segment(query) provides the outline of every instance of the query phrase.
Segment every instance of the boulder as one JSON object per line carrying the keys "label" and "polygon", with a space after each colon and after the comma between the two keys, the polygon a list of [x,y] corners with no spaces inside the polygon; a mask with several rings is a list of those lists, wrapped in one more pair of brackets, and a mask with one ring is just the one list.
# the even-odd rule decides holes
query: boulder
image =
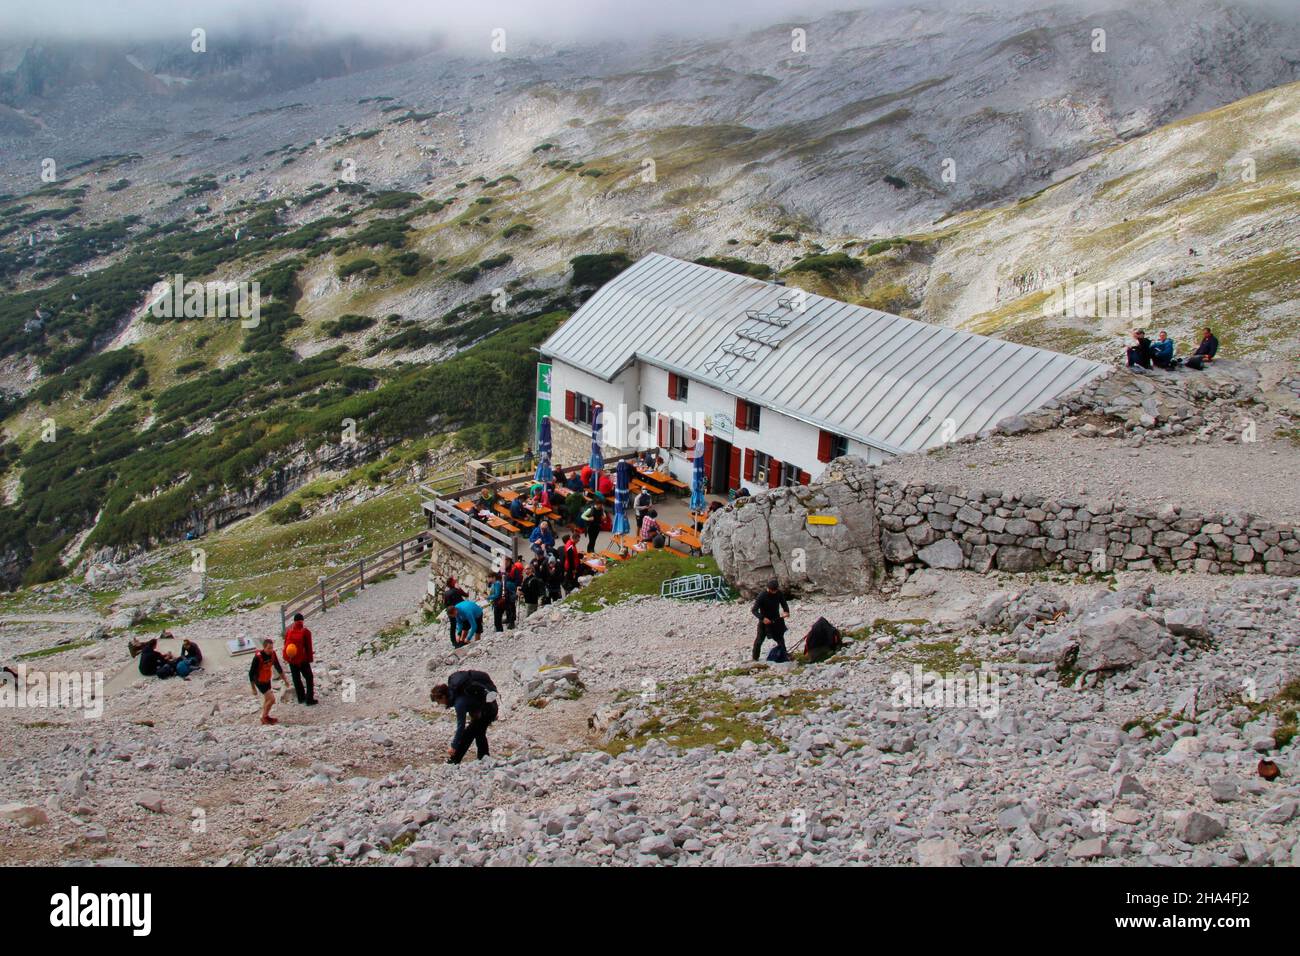
{"label": "boulder", "polygon": [[1164,614],[1165,627],[1174,635],[1195,639],[1208,639],[1211,635],[1207,614],[1204,608],[1196,607],[1177,607],[1166,610]]}
{"label": "boulder", "polygon": [[[819,484],[772,489],[739,500],[716,512],[706,525],[702,537],[703,549],[713,555],[726,579],[745,594],[754,594],[775,576],[783,587],[805,593],[858,594],[874,589],[884,578],[885,564],[876,512],[874,473],[864,460],[850,456],[831,462]],[[808,524],[810,514],[836,518],[835,524]]]}
{"label": "boulder", "polygon": [[1182,842],[1195,845],[1207,842],[1221,835],[1226,831],[1226,827],[1222,820],[1199,811],[1192,810],[1186,812],[1180,817],[1175,826],[1175,836]]}
{"label": "boulder", "polygon": [[1072,629],[1079,645],[1076,664],[1079,669],[1088,672],[1123,669],[1172,651],[1173,643],[1168,634],[1151,616],[1135,608],[1121,607],[1083,616]]}
{"label": "boulder", "polygon": [[960,546],[955,540],[944,538],[920,549],[917,553],[917,557],[931,568],[953,570],[962,568],[964,556]]}
{"label": "boulder", "polygon": [[1045,567],[1045,561],[1041,553],[1037,550],[1016,546],[1000,546],[996,552],[995,561],[998,570],[1017,573],[1024,573],[1039,570]]}
{"label": "boulder", "polygon": [[44,810],[37,806],[19,803],[7,803],[0,806],[0,818],[28,828],[43,826],[49,822],[48,816]]}
{"label": "boulder", "polygon": [[571,654],[558,655],[553,653],[545,652],[534,657],[517,659],[512,664],[512,673],[517,682],[524,688],[525,699],[531,703],[539,703],[553,699],[575,699],[581,696],[584,686],[579,676],[579,671]]}
{"label": "boulder", "polygon": [[922,866],[933,867],[954,867],[962,865],[960,848],[954,840],[945,838],[921,840],[916,846],[915,855],[917,863]]}

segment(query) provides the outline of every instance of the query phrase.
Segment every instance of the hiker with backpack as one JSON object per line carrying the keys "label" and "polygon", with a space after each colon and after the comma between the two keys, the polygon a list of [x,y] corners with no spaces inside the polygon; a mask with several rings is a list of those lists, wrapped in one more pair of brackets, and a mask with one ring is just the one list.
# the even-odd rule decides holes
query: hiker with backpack
{"label": "hiker with backpack", "polygon": [[265,725],[278,724],[278,719],[269,715],[275,702],[275,694],[272,688],[272,673],[277,673],[287,689],[289,684],[275,651],[273,638],[265,638],[261,649],[253,654],[250,665],[249,678],[255,694],[262,697],[261,723]]}
{"label": "hiker with backpack", "polygon": [[545,576],[547,592],[545,603],[551,604],[558,603],[563,597],[565,581],[565,574],[562,563],[552,554],[548,559],[545,566]]}
{"label": "hiker with backpack", "polygon": [[605,514],[600,498],[593,498],[586,510],[582,513],[581,518],[587,533],[587,551],[591,553],[596,551],[596,542],[599,534],[602,529]]}
{"label": "hiker with backpack", "polygon": [[485,731],[498,717],[497,689],[489,675],[480,671],[467,670],[452,673],[445,684],[435,685],[430,692],[430,702],[455,709],[457,720],[456,732],[447,751],[449,764],[459,764],[467,751],[471,742],[475,743],[479,761],[490,755]]}
{"label": "hiker with backpack", "polygon": [[496,575],[489,593],[489,599],[493,608],[494,628],[497,633],[503,632],[503,621],[511,631],[515,628],[517,613],[517,586],[512,576],[504,571]]}
{"label": "hiker with backpack", "polygon": [[453,607],[448,609],[448,614],[452,618],[455,631],[453,638],[453,645],[460,648],[481,636],[483,624],[483,609],[474,601],[465,599]]}
{"label": "hiker with backpack", "polygon": [[445,611],[449,619],[449,637],[453,647],[459,646],[456,639],[457,625],[457,618],[453,609],[468,597],[467,593],[457,585],[456,578],[453,576],[448,578],[442,596]]}
{"label": "hiker with backpack", "polygon": [[283,654],[284,659],[289,665],[298,704],[314,705],[318,703],[314,695],[314,677],[311,666],[314,660],[314,649],[311,631],[305,626],[303,613],[295,613],[291,625],[285,630]]}
{"label": "hiker with backpack", "polygon": [[758,661],[764,640],[769,638],[776,642],[777,647],[768,657],[774,662],[783,662],[789,659],[788,651],[785,645],[786,620],[789,616],[789,607],[786,597],[779,591],[779,581],[773,577],[768,583],[765,590],[758,595],[751,608],[752,613],[758,620],[758,628],[752,651],[752,659]]}
{"label": "hiker with backpack", "polygon": [[578,587],[578,576],[581,565],[581,554],[577,547],[577,533],[565,535],[562,557],[562,581],[564,593],[569,593]]}
{"label": "hiker with backpack", "polygon": [[540,571],[532,565],[525,570],[525,577],[521,588],[525,605],[525,618],[530,617],[547,598],[547,582]]}

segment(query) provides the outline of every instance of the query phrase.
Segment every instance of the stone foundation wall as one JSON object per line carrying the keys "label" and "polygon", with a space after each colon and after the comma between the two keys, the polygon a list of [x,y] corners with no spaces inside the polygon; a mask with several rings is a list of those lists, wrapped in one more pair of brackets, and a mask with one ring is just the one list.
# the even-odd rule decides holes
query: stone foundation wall
{"label": "stone foundation wall", "polygon": [[431,546],[431,560],[429,573],[430,601],[435,610],[442,610],[441,595],[448,577],[455,577],[461,586],[474,599],[485,600],[491,585],[490,570],[480,562],[468,558],[450,546],[435,538]]}
{"label": "stone foundation wall", "polygon": [[[967,492],[952,486],[877,481],[876,500],[883,556],[889,564],[1025,572],[1051,567],[1069,571],[1110,570],[1177,570],[1213,573],[1264,573],[1280,576],[1300,575],[1300,529],[1247,514],[1203,514],[1168,506],[1155,510],[1025,496],[1003,496],[999,491]],[[1098,567],[1097,555],[1104,554],[1104,567]]]}
{"label": "stone foundation wall", "polygon": [[[778,489],[730,504],[715,514],[704,527],[703,542],[728,581],[749,594],[773,576],[785,587],[802,592],[860,593],[882,580],[892,567],[1028,572],[1050,568],[1083,573],[1122,570],[1193,571],[1203,573],[1264,573],[1285,578],[1300,574],[1300,529],[1244,513],[1208,514],[1167,506],[1158,510],[1004,494],[996,490],[968,491],[959,487],[881,480],[863,460],[849,457],[830,463],[825,481],[794,489]],[[808,524],[813,514],[831,523]]]}

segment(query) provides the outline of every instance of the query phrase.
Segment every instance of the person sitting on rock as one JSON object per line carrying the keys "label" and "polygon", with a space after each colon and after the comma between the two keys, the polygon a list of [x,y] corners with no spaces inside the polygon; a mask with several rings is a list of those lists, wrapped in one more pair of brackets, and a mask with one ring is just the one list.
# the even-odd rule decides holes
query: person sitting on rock
{"label": "person sitting on rock", "polygon": [[449,676],[447,683],[435,685],[430,692],[431,703],[455,709],[457,718],[456,732],[447,751],[449,764],[460,764],[471,742],[475,743],[479,761],[490,755],[486,730],[498,717],[497,689],[490,676],[482,671],[465,670],[455,672]]}
{"label": "person sitting on rock", "polygon": [[1162,329],[1158,332],[1157,339],[1151,343],[1152,361],[1156,368],[1167,369],[1171,368],[1175,347],[1174,341],[1169,338],[1167,331]]}
{"label": "person sitting on rock", "polygon": [[1210,328],[1206,327],[1202,331],[1202,338],[1195,351],[1186,361],[1186,367],[1198,370],[1203,370],[1205,364],[1214,361],[1219,347],[1219,341]]}
{"label": "person sitting on rock", "polygon": [[1126,349],[1127,366],[1131,368],[1151,369],[1152,365],[1152,344],[1150,340],[1142,329],[1135,329],[1132,334],[1135,344]]}
{"label": "person sitting on rock", "polygon": [[200,647],[193,641],[185,639],[182,643],[180,655],[176,662],[176,669],[177,675],[186,678],[195,670],[202,666],[203,656]]}

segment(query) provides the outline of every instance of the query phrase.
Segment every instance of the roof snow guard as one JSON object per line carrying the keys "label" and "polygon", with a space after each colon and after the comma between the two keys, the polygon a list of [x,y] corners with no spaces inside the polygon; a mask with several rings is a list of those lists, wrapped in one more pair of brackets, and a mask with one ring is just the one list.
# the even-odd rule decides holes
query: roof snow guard
{"label": "roof snow guard", "polygon": [[920,450],[988,428],[1006,416],[1027,412],[1099,375],[1104,366],[1087,360],[913,320],[807,293],[801,297],[802,311],[784,286],[651,253],[607,283],[541,346],[541,353],[609,381],[636,359],[706,383],[739,397],[894,454]]}

